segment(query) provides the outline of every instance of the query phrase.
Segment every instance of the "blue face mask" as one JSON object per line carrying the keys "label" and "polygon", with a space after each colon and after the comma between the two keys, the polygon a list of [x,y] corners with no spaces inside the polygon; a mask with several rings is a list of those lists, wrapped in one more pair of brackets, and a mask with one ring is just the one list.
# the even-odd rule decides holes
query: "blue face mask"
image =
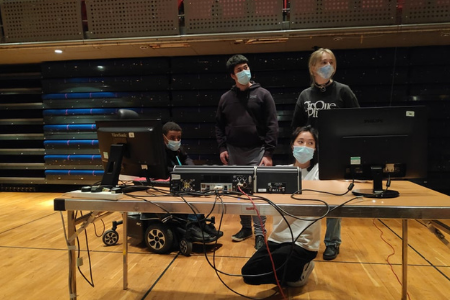
{"label": "blue face mask", "polygon": [[322,67],[317,70],[317,74],[324,79],[328,80],[329,79],[331,78],[335,71],[334,67],[331,65],[329,64]]}
{"label": "blue face mask", "polygon": [[294,146],[293,149],[293,155],[297,161],[298,162],[301,164],[303,164],[309,161],[313,158],[315,149],[309,147],[303,146]]}
{"label": "blue face mask", "polygon": [[168,144],[166,144],[167,148],[171,150],[172,151],[178,151],[181,145],[181,140],[179,141],[168,140]]}
{"label": "blue face mask", "polygon": [[247,85],[250,81],[251,77],[251,73],[250,70],[244,70],[236,74],[237,80],[241,85]]}

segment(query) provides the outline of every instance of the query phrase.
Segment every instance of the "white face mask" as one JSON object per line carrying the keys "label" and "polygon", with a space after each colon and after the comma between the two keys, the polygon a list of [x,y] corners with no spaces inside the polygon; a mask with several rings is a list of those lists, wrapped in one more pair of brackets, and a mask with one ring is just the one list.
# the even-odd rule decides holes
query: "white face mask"
{"label": "white face mask", "polygon": [[168,144],[166,144],[167,148],[173,151],[178,151],[181,145],[181,140],[179,141],[168,140]]}
{"label": "white face mask", "polygon": [[317,70],[317,74],[324,79],[328,80],[329,79],[331,78],[335,71],[334,67],[331,65],[329,64],[322,67]]}
{"label": "white face mask", "polygon": [[165,139],[166,139],[168,143],[166,145],[167,148],[172,151],[178,151],[181,145],[181,139],[178,141],[169,140],[165,135],[163,135]]}
{"label": "white face mask", "polygon": [[247,85],[250,81],[251,77],[251,73],[250,70],[244,70],[236,74],[237,80],[241,85]]}
{"label": "white face mask", "polygon": [[294,146],[293,149],[293,155],[300,164],[303,164],[309,161],[313,158],[315,149],[309,147],[303,146]]}

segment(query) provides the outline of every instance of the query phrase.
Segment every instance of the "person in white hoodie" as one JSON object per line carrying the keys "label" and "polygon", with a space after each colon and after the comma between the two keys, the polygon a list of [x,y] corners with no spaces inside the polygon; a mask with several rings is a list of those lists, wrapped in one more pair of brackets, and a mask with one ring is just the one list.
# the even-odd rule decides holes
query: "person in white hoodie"
{"label": "person in white hoodie", "polygon": [[[269,254],[269,250],[272,257],[276,270],[278,281],[283,286],[299,287],[305,285],[314,267],[314,259],[317,255],[320,243],[320,220],[314,222],[315,219],[311,218],[312,221],[300,220],[289,216],[285,216],[287,222],[280,216],[273,216],[273,230],[268,239],[268,250],[266,245],[257,250],[242,268],[241,272],[245,283],[252,285],[269,284],[277,284],[277,280],[274,274],[272,263]],[[302,176],[302,180],[319,180],[318,153],[318,134],[316,130],[310,126],[296,128],[291,137],[291,146],[293,155],[295,158],[294,166],[301,168]],[[293,239],[296,240],[293,246]]]}

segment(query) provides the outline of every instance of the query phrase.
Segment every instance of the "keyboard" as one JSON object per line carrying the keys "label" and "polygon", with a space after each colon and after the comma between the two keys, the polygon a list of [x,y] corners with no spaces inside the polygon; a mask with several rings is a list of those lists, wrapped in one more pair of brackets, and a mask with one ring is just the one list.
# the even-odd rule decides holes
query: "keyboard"
{"label": "keyboard", "polygon": [[117,200],[121,199],[124,195],[121,193],[101,192],[91,193],[93,192],[83,192],[80,190],[74,190],[76,191],[66,192],[65,195],[68,195],[74,198],[92,199],[107,200]]}

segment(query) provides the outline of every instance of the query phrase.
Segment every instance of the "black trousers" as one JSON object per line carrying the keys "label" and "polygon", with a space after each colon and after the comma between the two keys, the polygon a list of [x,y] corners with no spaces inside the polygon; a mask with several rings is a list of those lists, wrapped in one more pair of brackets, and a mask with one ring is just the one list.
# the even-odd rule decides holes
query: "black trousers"
{"label": "black trousers", "polygon": [[[268,244],[275,266],[278,279],[282,285],[286,285],[286,282],[294,282],[299,280],[302,274],[304,266],[311,261],[317,256],[318,251],[309,251],[297,245],[292,246],[292,243],[277,243],[269,241]],[[241,271],[245,283],[252,285],[269,284],[276,284],[275,278],[271,261],[266,246],[264,245],[251,257],[243,267]]]}

